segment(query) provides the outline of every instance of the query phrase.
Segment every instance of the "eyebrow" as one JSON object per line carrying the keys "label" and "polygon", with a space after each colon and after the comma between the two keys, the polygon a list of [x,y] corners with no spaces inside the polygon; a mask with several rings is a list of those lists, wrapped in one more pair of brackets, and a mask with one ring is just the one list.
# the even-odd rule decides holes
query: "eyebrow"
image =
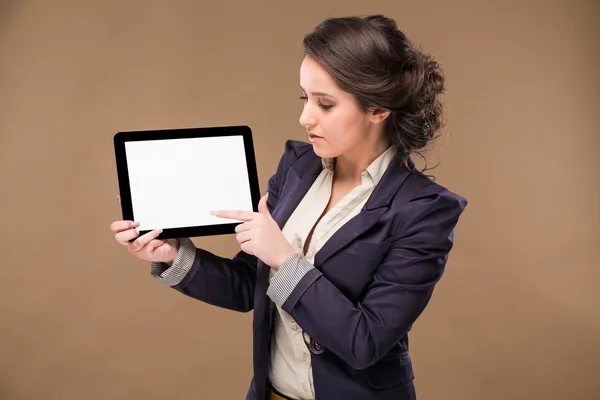
{"label": "eyebrow", "polygon": [[[312,92],[310,93],[314,96],[320,96],[329,97],[333,99],[335,99],[335,97],[326,93],[322,92]],[[303,92],[305,92],[304,88],[300,85],[300,89],[301,88]]]}

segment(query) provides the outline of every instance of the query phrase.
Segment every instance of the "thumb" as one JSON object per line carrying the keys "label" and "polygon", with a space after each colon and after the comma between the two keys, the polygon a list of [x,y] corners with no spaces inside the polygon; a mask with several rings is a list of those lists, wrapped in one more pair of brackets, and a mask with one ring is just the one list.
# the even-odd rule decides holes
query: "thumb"
{"label": "thumb", "polygon": [[258,205],[258,209],[260,213],[269,217],[270,217],[270,213],[267,206],[268,192],[267,192],[265,196],[261,197],[261,198]]}

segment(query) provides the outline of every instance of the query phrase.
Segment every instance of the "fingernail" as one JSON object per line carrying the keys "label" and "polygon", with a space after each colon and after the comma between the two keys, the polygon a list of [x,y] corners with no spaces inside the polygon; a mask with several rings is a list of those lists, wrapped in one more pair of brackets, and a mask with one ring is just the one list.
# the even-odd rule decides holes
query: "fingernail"
{"label": "fingernail", "polygon": [[138,222],[133,222],[132,225],[132,227],[137,227],[141,224]]}
{"label": "fingernail", "polygon": [[157,229],[157,231],[159,234],[163,232],[163,229]]}
{"label": "fingernail", "polygon": [[211,215],[218,216],[218,211],[211,211]]}

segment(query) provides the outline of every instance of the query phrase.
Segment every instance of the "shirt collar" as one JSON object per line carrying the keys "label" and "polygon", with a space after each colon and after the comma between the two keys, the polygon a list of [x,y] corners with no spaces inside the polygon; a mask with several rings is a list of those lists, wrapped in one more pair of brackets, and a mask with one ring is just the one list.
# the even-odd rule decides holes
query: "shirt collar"
{"label": "shirt collar", "polygon": [[[361,175],[363,179],[366,177],[370,178],[374,182],[375,186],[379,181],[396,155],[396,149],[394,145],[390,146],[381,154],[363,171]],[[334,172],[336,158],[322,158],[322,163],[323,167],[331,172]]]}

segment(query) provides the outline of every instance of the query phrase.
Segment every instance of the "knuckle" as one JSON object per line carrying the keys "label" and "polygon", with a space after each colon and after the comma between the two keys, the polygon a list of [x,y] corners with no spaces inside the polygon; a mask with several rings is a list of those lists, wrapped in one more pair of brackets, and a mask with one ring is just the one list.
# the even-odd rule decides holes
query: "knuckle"
{"label": "knuckle", "polygon": [[145,244],[146,243],[142,240],[144,239],[137,239],[132,243],[132,247],[136,252],[141,250]]}

